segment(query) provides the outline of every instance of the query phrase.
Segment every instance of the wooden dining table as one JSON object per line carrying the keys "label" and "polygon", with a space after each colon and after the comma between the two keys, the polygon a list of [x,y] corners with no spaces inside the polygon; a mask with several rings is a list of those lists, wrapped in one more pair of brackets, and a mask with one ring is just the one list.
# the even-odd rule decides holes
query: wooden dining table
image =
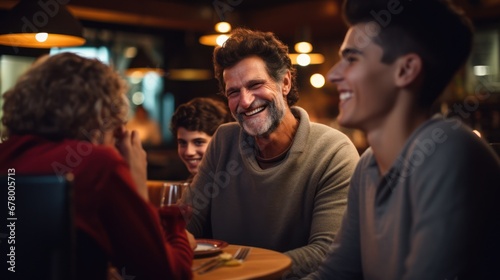
{"label": "wooden dining table", "polygon": [[[215,280],[258,279],[281,279],[282,274],[290,267],[292,263],[291,258],[282,253],[271,250],[256,247],[235,245],[229,245],[221,251],[234,255],[238,248],[243,247],[249,247],[252,249],[244,262],[236,266],[223,266],[209,272],[201,275],[196,272],[193,272],[193,279],[198,280]],[[217,258],[219,256],[211,256],[213,257],[195,258],[193,262],[193,268],[194,268],[213,258]]]}

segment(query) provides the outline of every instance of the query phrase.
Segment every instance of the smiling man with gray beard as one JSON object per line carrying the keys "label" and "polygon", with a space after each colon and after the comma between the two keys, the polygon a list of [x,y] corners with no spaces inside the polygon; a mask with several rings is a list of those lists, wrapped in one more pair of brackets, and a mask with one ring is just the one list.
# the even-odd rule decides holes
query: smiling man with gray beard
{"label": "smiling man with gray beard", "polygon": [[293,105],[297,102],[296,73],[288,55],[288,48],[272,34],[244,29],[236,29],[224,45],[214,50],[214,65],[221,92],[227,99],[230,110],[237,122],[222,125],[215,134],[191,186],[191,192],[188,198],[193,204],[193,215],[187,229],[198,238],[211,238],[223,240],[233,244],[247,245],[271,249],[286,253],[293,261],[292,269],[282,278],[301,277],[316,269],[323,259],[338,230],[345,208],[350,177],[359,158],[358,152],[347,136],[328,126],[311,122],[305,110]]}

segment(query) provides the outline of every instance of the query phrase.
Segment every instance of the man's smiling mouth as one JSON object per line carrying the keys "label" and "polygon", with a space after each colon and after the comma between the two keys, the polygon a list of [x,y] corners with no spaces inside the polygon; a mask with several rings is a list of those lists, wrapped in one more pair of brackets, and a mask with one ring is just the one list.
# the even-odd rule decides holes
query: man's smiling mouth
{"label": "man's smiling mouth", "polygon": [[259,107],[251,111],[247,112],[244,113],[245,116],[251,116],[256,114],[262,111],[267,107],[263,106],[261,107]]}
{"label": "man's smiling mouth", "polygon": [[353,93],[351,92],[342,92],[339,97],[340,100],[343,101],[350,99],[353,95]]}

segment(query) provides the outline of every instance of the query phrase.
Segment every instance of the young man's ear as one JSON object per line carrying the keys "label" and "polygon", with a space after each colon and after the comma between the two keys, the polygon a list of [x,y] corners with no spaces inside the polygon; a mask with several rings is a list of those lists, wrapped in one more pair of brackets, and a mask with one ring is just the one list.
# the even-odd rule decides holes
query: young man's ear
{"label": "young man's ear", "polygon": [[422,62],[421,57],[414,53],[410,53],[401,57],[397,59],[397,65],[398,67],[396,75],[396,85],[402,87],[408,86],[410,84],[416,81],[422,71]]}

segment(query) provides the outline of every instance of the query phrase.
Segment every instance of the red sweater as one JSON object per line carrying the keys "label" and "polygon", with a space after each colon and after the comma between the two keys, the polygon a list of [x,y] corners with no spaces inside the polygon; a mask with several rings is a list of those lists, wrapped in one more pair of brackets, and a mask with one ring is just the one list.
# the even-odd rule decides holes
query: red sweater
{"label": "red sweater", "polygon": [[[118,270],[138,279],[192,279],[191,267],[193,254],[186,236],[184,219],[178,210],[174,208],[171,213],[162,214],[161,221],[157,210],[138,195],[128,166],[117,150],[111,147],[93,145],[87,142],[68,140],[56,142],[37,136],[12,136],[5,142],[0,144],[0,174],[6,174],[8,168],[15,168],[16,175],[28,174],[34,175],[74,173],[74,181],[76,224],[77,230],[96,242],[104,258],[114,264]],[[92,269],[84,266],[86,256],[78,258],[77,271]],[[94,275],[91,279],[102,279],[104,275]]]}

